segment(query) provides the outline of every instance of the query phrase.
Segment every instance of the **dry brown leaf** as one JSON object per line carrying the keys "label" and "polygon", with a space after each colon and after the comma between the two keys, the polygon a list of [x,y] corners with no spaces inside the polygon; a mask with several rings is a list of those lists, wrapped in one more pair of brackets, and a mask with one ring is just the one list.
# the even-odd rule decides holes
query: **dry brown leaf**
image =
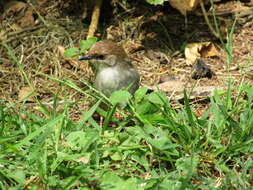
{"label": "dry brown leaf", "polygon": [[11,1],[7,3],[6,4],[4,8],[5,14],[8,16],[14,15],[20,13],[24,10],[27,9],[28,5],[26,3],[17,1]]}
{"label": "dry brown leaf", "polygon": [[64,56],[65,47],[61,46],[62,45],[58,45],[57,48],[61,56]]}
{"label": "dry brown leaf", "polygon": [[26,99],[26,97],[28,101],[33,102],[34,102],[33,96],[34,98],[35,94],[33,94],[34,90],[30,87],[29,86],[25,86],[20,89],[18,97],[20,101],[22,101]]}
{"label": "dry brown leaf", "polygon": [[185,17],[187,13],[187,12],[192,11],[199,5],[202,0],[168,0],[172,7],[173,7],[180,11],[180,13],[184,15]]}
{"label": "dry brown leaf", "polygon": [[186,64],[189,65],[193,65],[197,59],[198,58],[200,57],[199,49],[200,45],[199,43],[191,43],[193,44],[188,44],[185,49]]}
{"label": "dry brown leaf", "polygon": [[218,55],[218,52],[215,46],[212,42],[204,42],[200,44],[202,44],[202,48],[201,46],[200,51],[201,57],[213,57]]}
{"label": "dry brown leaf", "polygon": [[22,28],[28,27],[30,26],[34,26],[35,24],[34,13],[31,7],[29,7],[27,3],[16,1],[11,1],[11,2],[6,4],[5,8],[4,17],[14,17],[18,25]]}
{"label": "dry brown leaf", "polygon": [[190,65],[194,64],[197,58],[204,57],[210,57],[217,56],[218,54],[218,52],[215,46],[212,42],[204,42],[200,43],[192,43],[187,45],[185,49],[186,64],[189,65]]}
{"label": "dry brown leaf", "polygon": [[76,162],[82,163],[86,164],[89,163],[89,158],[83,157],[79,157],[81,158],[76,159]]}

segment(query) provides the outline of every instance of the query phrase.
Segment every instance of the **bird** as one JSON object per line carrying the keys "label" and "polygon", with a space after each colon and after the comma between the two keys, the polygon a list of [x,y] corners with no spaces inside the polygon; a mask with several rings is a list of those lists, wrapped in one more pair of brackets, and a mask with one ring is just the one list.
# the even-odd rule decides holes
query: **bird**
{"label": "bird", "polygon": [[92,67],[95,73],[94,87],[100,91],[108,97],[114,92],[120,90],[128,90],[133,95],[139,87],[140,76],[138,70],[134,66],[131,59],[127,55],[125,51],[122,46],[117,45],[117,43],[113,41],[109,40],[102,40],[95,43],[90,49],[86,55],[79,57],[79,61],[88,60]]}

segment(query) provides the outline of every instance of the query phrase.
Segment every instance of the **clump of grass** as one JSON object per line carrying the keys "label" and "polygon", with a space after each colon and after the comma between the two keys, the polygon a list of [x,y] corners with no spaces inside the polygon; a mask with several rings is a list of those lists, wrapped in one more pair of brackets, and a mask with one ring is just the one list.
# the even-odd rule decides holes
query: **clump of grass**
{"label": "clump of grass", "polygon": [[[209,109],[199,118],[195,116],[194,111],[185,93],[184,106],[178,110],[172,109],[165,95],[159,91],[148,94],[146,88],[140,88],[123,112],[121,120],[114,116],[116,114],[105,115],[107,126],[99,124],[92,116],[98,110],[102,99],[98,100],[89,110],[83,114],[79,122],[74,122],[69,119],[68,110],[74,105],[66,100],[64,109],[58,113],[56,109],[48,110],[40,105],[41,110],[50,114],[40,117],[25,110],[20,113],[16,113],[2,104],[0,111],[0,143],[1,147],[0,156],[1,169],[0,176],[0,189],[20,189],[24,188],[37,189],[137,189],[166,189],[170,187],[174,189],[221,189],[246,189],[251,186],[253,177],[252,173],[253,117],[252,103],[253,99],[253,89],[249,86],[240,86],[236,103],[231,97],[231,106],[227,106],[227,99],[217,92],[214,96],[210,98],[211,102]],[[114,127],[109,127],[110,123],[114,123]],[[53,104],[57,107],[57,101]]]}

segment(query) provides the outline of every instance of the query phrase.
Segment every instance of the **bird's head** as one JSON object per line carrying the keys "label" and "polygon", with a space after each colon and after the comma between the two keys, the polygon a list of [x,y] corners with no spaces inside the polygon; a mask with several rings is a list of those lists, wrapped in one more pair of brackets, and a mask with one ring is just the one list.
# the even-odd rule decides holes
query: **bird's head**
{"label": "bird's head", "polygon": [[113,66],[114,66],[118,63],[127,58],[127,54],[126,53],[122,47],[117,45],[116,43],[110,40],[102,40],[93,45],[89,51],[88,51],[87,55],[79,57],[79,60],[90,60],[88,61],[92,64],[101,64],[108,67]]}

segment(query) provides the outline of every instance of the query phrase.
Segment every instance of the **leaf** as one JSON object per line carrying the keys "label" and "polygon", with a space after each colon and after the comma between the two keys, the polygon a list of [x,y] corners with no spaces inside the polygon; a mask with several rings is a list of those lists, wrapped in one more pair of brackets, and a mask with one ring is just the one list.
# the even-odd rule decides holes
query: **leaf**
{"label": "leaf", "polygon": [[71,58],[76,56],[80,54],[79,49],[74,47],[75,48],[67,48],[69,49],[65,50],[64,55],[65,58]]}
{"label": "leaf", "polygon": [[166,95],[165,95],[159,91],[155,92],[154,92],[149,95],[148,98],[149,101],[155,104],[164,105],[165,101],[167,102],[167,98]]}
{"label": "leaf", "polygon": [[31,102],[35,102],[34,101],[33,97],[37,94],[35,94],[33,89],[32,88],[28,86],[25,86],[21,88],[18,95],[20,101],[21,99],[22,101],[26,99]]}
{"label": "leaf", "polygon": [[165,0],[145,0],[149,3],[155,5],[159,5],[163,4]]}
{"label": "leaf", "polygon": [[117,161],[123,160],[122,159],[122,155],[118,152],[116,152],[110,156],[112,160]]}
{"label": "leaf", "polygon": [[146,94],[148,90],[149,89],[145,87],[141,87],[143,88],[140,88],[136,91],[134,95],[136,102],[140,102],[144,97]]}
{"label": "leaf", "polygon": [[91,37],[91,38],[86,39],[88,40],[81,40],[80,43],[80,47],[82,51],[84,51],[90,49],[92,45],[96,43],[97,42],[97,38],[95,37]]}
{"label": "leaf", "polygon": [[191,43],[186,46],[185,49],[186,64],[189,65],[190,65],[194,64],[197,59],[197,58],[204,57],[214,57],[218,55],[218,52],[215,46],[212,42],[203,42],[199,43]]}
{"label": "leaf", "polygon": [[180,13],[184,15],[185,16],[188,11],[192,11],[200,4],[201,0],[168,0],[170,4],[173,8],[175,8],[180,11]]}
{"label": "leaf", "polygon": [[102,177],[100,180],[101,181],[100,185],[100,189],[105,190],[125,190],[143,190],[144,188],[139,186],[137,183],[137,182],[136,178],[129,178],[127,179],[119,177],[119,176],[112,172],[106,172]]}
{"label": "leaf", "polygon": [[76,131],[72,132],[66,137],[66,141],[73,150],[81,150],[84,152],[89,149],[90,146],[96,141],[98,137],[98,133],[96,131],[90,130],[85,131],[87,132],[80,131]]}
{"label": "leaf", "polygon": [[196,173],[198,164],[199,162],[199,158],[196,156],[192,156],[194,157],[183,157],[179,158],[176,162],[176,166],[177,170],[182,172],[185,175],[189,175],[191,176]]}
{"label": "leaf", "polygon": [[120,103],[127,102],[131,97],[132,96],[128,91],[124,90],[118,90],[120,91],[116,91],[112,93],[109,99],[110,99],[111,103],[115,105],[115,104]]}
{"label": "leaf", "polygon": [[157,109],[152,103],[147,101],[144,101],[142,102],[136,106],[136,112],[139,114],[152,113],[156,111],[157,111]]}

